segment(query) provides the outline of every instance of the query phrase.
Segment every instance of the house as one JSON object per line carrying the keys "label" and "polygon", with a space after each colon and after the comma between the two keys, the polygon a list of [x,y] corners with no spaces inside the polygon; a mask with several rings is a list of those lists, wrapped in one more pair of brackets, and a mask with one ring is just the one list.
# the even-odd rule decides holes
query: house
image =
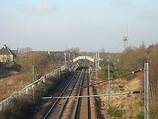
{"label": "house", "polygon": [[5,45],[1,48],[3,49],[0,49],[0,63],[6,63],[15,62],[16,56],[16,54]]}

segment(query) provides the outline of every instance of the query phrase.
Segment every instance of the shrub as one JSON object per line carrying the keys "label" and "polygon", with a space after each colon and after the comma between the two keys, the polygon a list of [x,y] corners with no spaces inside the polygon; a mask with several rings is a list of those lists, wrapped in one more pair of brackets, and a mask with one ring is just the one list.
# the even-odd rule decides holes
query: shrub
{"label": "shrub", "polygon": [[144,106],[144,102],[145,101],[141,100],[139,102],[138,100],[138,105],[142,107]]}
{"label": "shrub", "polygon": [[29,98],[29,96],[25,96],[25,98],[23,95],[23,97],[16,99],[15,99],[8,105],[6,109],[2,110],[1,114],[0,112],[1,118],[2,119],[23,119],[21,118],[25,119],[29,118],[31,114],[32,115],[33,114],[31,110],[32,106],[33,108],[33,104],[32,102]]}
{"label": "shrub", "polygon": [[144,119],[144,112],[142,112],[140,113],[136,116],[136,119]]}
{"label": "shrub", "polygon": [[151,119],[155,119],[158,115],[158,108],[154,109],[153,108],[150,112],[150,117]]}
{"label": "shrub", "polygon": [[107,110],[110,115],[110,116],[115,117],[122,117],[123,113],[122,114],[122,110],[121,110],[116,107],[111,107]]}

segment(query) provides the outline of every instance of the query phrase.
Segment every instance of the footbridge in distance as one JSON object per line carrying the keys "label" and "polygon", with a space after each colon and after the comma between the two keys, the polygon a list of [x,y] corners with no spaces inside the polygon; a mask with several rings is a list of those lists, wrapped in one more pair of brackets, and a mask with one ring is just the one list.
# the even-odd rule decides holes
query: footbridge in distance
{"label": "footbridge in distance", "polygon": [[95,59],[93,57],[89,56],[79,56],[75,58],[71,61],[75,62],[79,60],[86,59],[94,63],[95,61]]}

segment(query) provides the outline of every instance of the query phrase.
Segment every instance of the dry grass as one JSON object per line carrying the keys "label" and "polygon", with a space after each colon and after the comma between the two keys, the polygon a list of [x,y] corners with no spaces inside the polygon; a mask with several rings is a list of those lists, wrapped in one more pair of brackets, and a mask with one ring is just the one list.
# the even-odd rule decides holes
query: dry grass
{"label": "dry grass", "polygon": [[[129,94],[131,95],[126,95],[110,96],[110,106],[116,107],[121,110],[123,111],[123,115],[122,119],[132,118],[136,118],[136,115],[143,111],[143,106],[140,104],[142,100],[143,94]],[[119,80],[112,81],[111,84],[111,90],[110,92],[111,94],[116,93],[126,92],[142,90],[142,85],[143,85],[141,80],[139,79],[134,79],[130,81],[123,80],[121,79],[117,79]],[[107,93],[107,84],[104,84],[104,85],[96,87],[99,94],[103,94]],[[104,110],[106,110],[108,106],[108,96],[103,96],[105,97],[100,97],[102,101],[102,105]],[[121,91],[119,86],[123,86],[122,91]]]}
{"label": "dry grass", "polygon": [[[43,106],[45,107],[39,108],[38,108],[40,105],[44,103],[41,99],[43,95],[50,95],[50,92],[52,92],[57,89],[57,88],[61,83],[63,80],[64,82],[66,77],[67,79],[67,77],[69,73],[67,72],[64,73],[60,76],[65,78],[60,78],[60,80],[58,76],[53,76],[47,79],[46,82],[39,84],[35,89],[35,103],[33,103],[32,95],[32,91],[31,91],[27,94],[20,97],[21,98],[16,98],[10,102],[10,104],[0,112],[1,117],[0,118],[3,119],[28,119],[32,118],[33,114],[36,113],[38,112],[36,111],[41,111],[38,113],[38,117],[37,119],[41,116],[41,118],[43,118],[45,113],[47,112],[49,107],[47,107],[48,105]],[[50,103],[49,105],[50,107],[52,103]]]}
{"label": "dry grass", "polygon": [[[22,74],[17,74],[6,78],[0,79],[0,101],[1,101],[8,97],[15,92],[19,91],[29,84],[31,83],[31,74],[29,73],[20,73]],[[52,71],[58,67],[51,62],[50,63],[47,67],[46,65],[46,68],[42,69],[43,75],[44,75]]]}
{"label": "dry grass", "polygon": [[24,74],[19,74],[5,78],[0,80],[0,101],[8,97],[13,93],[19,91],[31,82],[28,74],[26,73],[22,73]]}

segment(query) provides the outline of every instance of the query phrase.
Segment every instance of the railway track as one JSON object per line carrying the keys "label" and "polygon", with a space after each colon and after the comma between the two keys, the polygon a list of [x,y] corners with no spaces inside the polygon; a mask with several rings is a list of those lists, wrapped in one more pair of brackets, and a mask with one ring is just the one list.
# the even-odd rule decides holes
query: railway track
{"label": "railway track", "polygon": [[[81,98],[75,97],[77,98],[57,98],[57,99],[51,107],[47,113],[44,117],[44,119],[77,119],[84,118],[90,119],[90,105],[89,98]],[[89,84],[87,72],[85,69],[81,69],[83,70],[77,70],[74,75],[70,81],[65,87],[61,94],[57,97],[65,97],[74,96],[89,95],[89,88],[75,90],[74,89],[76,89],[84,86]],[[74,90],[75,91],[69,91],[67,90]],[[65,93],[67,91],[68,91],[69,92]]]}
{"label": "railway track", "polygon": [[[75,108],[76,106],[76,112],[74,114],[74,118],[72,119],[81,119],[85,118],[90,119],[90,104],[89,106],[90,102],[89,104],[89,98],[78,98],[77,102]],[[89,95],[89,87],[81,90],[80,89],[80,94],[77,96],[88,95]],[[81,87],[88,85],[89,83],[87,72],[85,72],[84,79],[83,83]]]}

